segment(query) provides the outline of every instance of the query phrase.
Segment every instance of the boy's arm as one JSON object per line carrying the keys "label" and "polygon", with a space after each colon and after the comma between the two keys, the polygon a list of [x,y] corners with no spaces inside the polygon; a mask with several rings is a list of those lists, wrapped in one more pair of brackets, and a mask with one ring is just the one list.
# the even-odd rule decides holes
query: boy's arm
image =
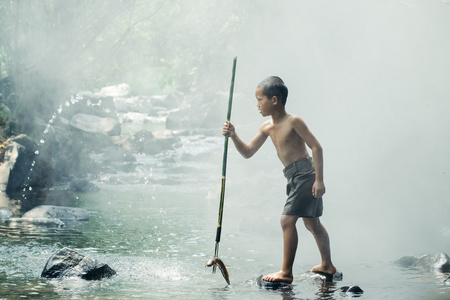
{"label": "boy's arm", "polygon": [[240,139],[236,132],[233,124],[229,121],[223,125],[223,134],[224,136],[228,135],[232,140],[236,148],[241,155],[245,158],[249,158],[253,156],[259,149],[264,143],[268,135],[263,131],[264,123],[260,128],[254,138],[247,144]]}
{"label": "boy's arm", "polygon": [[293,127],[296,133],[301,137],[311,150],[314,162],[315,174],[315,182],[313,186],[312,193],[316,198],[321,197],[325,192],[325,187],[323,177],[323,150],[319,142],[311,132],[304,121],[300,117],[296,116],[293,120]]}

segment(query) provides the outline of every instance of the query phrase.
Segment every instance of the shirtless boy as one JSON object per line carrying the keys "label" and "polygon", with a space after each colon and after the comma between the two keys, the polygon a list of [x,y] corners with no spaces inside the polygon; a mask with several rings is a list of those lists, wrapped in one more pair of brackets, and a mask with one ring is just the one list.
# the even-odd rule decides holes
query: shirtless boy
{"label": "shirtless boy", "polygon": [[[245,158],[251,158],[263,144],[269,135],[274,145],[279,158],[285,167],[284,174],[288,180],[287,191],[288,197],[280,221],[283,234],[283,260],[281,270],[263,277],[263,280],[275,282],[276,281],[291,283],[293,279],[293,265],[297,248],[298,240],[296,225],[298,218],[302,218],[305,226],[314,236],[321,255],[321,264],[312,268],[311,272],[333,274],[337,271],[331,260],[329,236],[319,218],[322,214],[322,196],[325,192],[325,186],[323,180],[323,162],[322,147],[301,118],[287,113],[285,108],[288,92],[286,85],[279,77],[272,76],[259,83],[255,93],[258,109],[263,117],[270,116],[272,118],[262,124],[254,138],[248,143],[243,142],[236,133],[235,128],[229,121],[223,125],[223,135],[229,135],[239,153]],[[309,156],[306,145],[312,150],[312,160]]]}

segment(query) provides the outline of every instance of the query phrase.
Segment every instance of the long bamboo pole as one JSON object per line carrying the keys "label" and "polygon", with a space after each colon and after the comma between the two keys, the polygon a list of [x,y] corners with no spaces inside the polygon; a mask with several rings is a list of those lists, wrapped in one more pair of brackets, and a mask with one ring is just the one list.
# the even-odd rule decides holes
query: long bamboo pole
{"label": "long bamboo pole", "polygon": [[[224,198],[225,194],[226,172],[227,163],[228,141],[228,135],[226,135],[224,142],[223,160],[222,169],[222,181],[220,201],[218,219],[217,227],[216,236],[215,252],[214,257],[218,257],[219,243],[221,238],[222,222],[223,216]],[[234,57],[233,60],[232,74],[229,95],[227,114],[227,122],[230,121],[234,86],[236,67],[237,57]],[[213,268],[213,273],[215,273],[215,265]]]}

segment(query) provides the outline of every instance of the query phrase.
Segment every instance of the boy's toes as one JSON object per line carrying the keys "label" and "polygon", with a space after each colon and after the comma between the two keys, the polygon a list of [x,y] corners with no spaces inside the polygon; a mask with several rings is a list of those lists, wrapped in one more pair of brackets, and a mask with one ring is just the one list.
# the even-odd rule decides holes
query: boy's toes
{"label": "boy's toes", "polygon": [[262,280],[273,282],[282,282],[291,283],[293,280],[293,276],[291,275],[285,274],[284,272],[281,271],[267,275],[262,278]]}

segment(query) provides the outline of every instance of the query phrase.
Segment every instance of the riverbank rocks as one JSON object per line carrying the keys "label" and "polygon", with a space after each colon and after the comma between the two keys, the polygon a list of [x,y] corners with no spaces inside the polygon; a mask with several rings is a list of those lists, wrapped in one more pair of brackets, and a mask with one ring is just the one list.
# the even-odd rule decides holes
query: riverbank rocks
{"label": "riverbank rocks", "polygon": [[78,253],[66,247],[64,247],[51,256],[47,262],[41,274],[41,277],[48,278],[79,277],[86,280],[98,280],[110,277],[116,274],[116,271],[111,268],[106,264],[100,262],[90,257]]}
{"label": "riverbank rocks", "polygon": [[408,268],[422,268],[430,271],[435,270],[444,273],[450,272],[450,257],[445,253],[441,252],[434,255],[427,254],[416,256],[407,256],[403,257],[397,261],[397,264],[403,267]]}
{"label": "riverbank rocks", "polygon": [[[121,131],[121,125],[118,118],[116,108],[114,104],[113,97],[101,94],[97,94],[87,91],[77,93],[78,100],[81,101],[79,105],[73,105],[68,108],[62,109],[58,119],[64,124],[80,130],[85,133],[96,134],[101,134],[111,136],[120,135]],[[56,122],[52,124],[55,126]]]}

